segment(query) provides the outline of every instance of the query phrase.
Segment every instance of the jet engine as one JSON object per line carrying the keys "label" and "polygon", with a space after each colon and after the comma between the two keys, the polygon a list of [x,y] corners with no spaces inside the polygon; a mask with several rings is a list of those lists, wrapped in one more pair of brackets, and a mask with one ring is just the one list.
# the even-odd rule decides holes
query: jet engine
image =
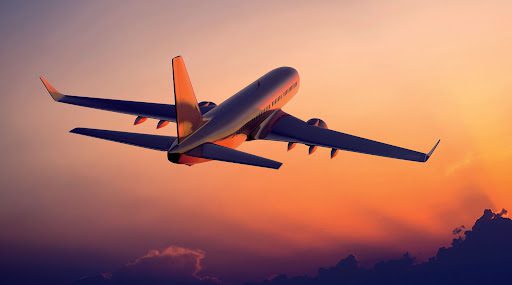
{"label": "jet engine", "polygon": [[[308,119],[307,124],[310,125],[326,129],[328,128],[327,124],[321,119],[317,118],[313,118],[309,120]],[[310,155],[314,153],[317,149],[318,147],[314,145],[307,145],[309,146],[308,153]]]}
{"label": "jet engine", "polygon": [[[313,118],[305,122],[309,125],[310,125],[326,129],[328,129],[328,127],[326,123],[321,119],[317,118]],[[309,149],[308,150],[308,154],[310,155],[314,153],[317,150],[318,146],[312,145],[308,145]],[[332,148],[330,153],[330,157],[331,159],[337,156],[339,149]],[[297,143],[293,142],[289,142],[287,148],[288,152],[289,151],[295,147]]]}
{"label": "jet engine", "polygon": [[[210,108],[205,111],[204,109],[203,112],[203,113],[212,109],[217,106],[216,104],[210,101],[203,101],[197,104],[201,108]],[[160,120],[157,124],[156,128],[159,129],[164,127],[168,125],[170,122],[166,120]],[[146,119],[142,120],[138,118],[135,124],[139,124],[145,121],[145,120]]]}
{"label": "jet engine", "polygon": [[200,108],[201,107],[213,107],[211,108],[218,106],[214,103],[209,101],[203,101],[198,104]]}
{"label": "jet engine", "polygon": [[328,128],[327,124],[321,119],[317,118],[313,118],[309,120],[308,119],[307,124],[319,127],[326,129]]}

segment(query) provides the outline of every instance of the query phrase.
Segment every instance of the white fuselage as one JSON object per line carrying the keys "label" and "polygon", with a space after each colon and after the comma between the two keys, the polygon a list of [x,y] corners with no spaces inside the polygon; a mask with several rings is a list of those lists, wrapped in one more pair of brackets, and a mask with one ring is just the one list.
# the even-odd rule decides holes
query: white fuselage
{"label": "white fuselage", "polygon": [[[228,99],[213,109],[208,112],[203,116],[205,123],[193,133],[187,137],[181,142],[173,146],[169,151],[169,159],[173,155],[183,154],[205,143],[216,143],[234,148],[246,140],[248,135],[255,129],[268,117],[281,108],[296,94],[299,87],[299,75],[295,69],[288,67],[280,67],[269,72]],[[181,163],[194,164],[190,159],[183,159]]]}

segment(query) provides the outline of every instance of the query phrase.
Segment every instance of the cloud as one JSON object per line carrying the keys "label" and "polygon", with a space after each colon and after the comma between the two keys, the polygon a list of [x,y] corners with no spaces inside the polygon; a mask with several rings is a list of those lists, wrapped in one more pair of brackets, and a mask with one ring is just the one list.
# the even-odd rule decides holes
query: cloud
{"label": "cloud", "polygon": [[151,250],[146,254],[125,265],[116,271],[83,278],[74,283],[82,285],[87,284],[93,285],[104,284],[112,285],[114,284],[137,285],[135,284],[154,285],[208,285],[221,284],[217,278],[198,275],[202,268],[201,262],[205,256],[204,251],[197,249],[192,249],[176,246],[170,246],[163,249],[155,249]]}
{"label": "cloud", "polygon": [[472,164],[475,160],[479,158],[479,157],[472,153],[468,153],[464,158],[453,163],[449,165],[448,166],[445,171],[445,176],[449,176],[460,170],[465,168]]}
{"label": "cloud", "polygon": [[508,211],[504,210],[496,214],[490,210],[485,210],[482,216],[476,221],[471,230],[462,231],[466,228],[458,227],[453,232],[458,235],[463,232],[463,236],[453,239],[451,246],[447,248],[443,247],[438,250],[437,254],[426,262],[416,264],[414,258],[407,253],[400,258],[379,262],[370,268],[363,268],[352,254],[331,268],[320,268],[316,276],[312,277],[306,276],[288,277],[284,275],[280,275],[260,283],[266,285],[290,285],[294,284],[309,285],[354,284],[364,285],[369,284],[393,284],[397,285],[414,284],[424,285],[429,284],[491,284],[495,283],[508,284],[512,278],[510,267],[512,261],[512,220],[504,217]]}

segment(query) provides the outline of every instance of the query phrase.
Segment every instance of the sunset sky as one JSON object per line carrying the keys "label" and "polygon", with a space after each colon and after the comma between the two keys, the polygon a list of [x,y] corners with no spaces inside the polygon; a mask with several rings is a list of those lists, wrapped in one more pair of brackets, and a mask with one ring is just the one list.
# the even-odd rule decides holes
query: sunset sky
{"label": "sunset sky", "polygon": [[[512,1],[362,1],[191,1],[67,1],[1,2],[0,7],[1,156],[0,179],[0,255],[4,266],[66,270],[81,275],[108,271],[154,249],[175,245],[204,251],[203,271],[233,283],[262,279],[279,272],[308,272],[324,264],[331,264],[351,252],[367,263],[408,251],[421,260],[451,241],[453,227],[470,224],[485,209],[512,208],[512,28]],[[287,152],[285,143],[255,141],[244,144],[239,149],[283,162],[280,171],[216,162],[189,167],[170,163],[164,153],[74,135],[67,132],[77,126],[169,135],[177,133],[174,123],[157,131],[154,119],[133,127],[134,117],[54,103],[37,77],[42,74],[64,94],[152,102],[173,103],[170,58],[183,55],[198,99],[220,103],[274,67],[287,66],[297,68],[301,79],[300,90],[283,109],[304,120],[319,116],[333,129],[427,152],[439,137],[441,144],[430,162],[423,164],[343,152],[331,161],[328,149],[320,149],[309,157],[305,145]]]}

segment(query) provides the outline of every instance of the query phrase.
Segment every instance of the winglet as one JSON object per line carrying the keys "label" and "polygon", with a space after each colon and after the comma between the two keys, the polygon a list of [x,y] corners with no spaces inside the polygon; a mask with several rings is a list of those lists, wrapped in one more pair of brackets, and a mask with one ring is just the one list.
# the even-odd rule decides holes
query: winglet
{"label": "winglet", "polygon": [[439,139],[429,152],[427,154],[425,160],[425,162],[428,161],[428,160],[431,156],[439,144],[440,143],[440,139]]}
{"label": "winglet", "polygon": [[55,88],[42,76],[40,76],[40,79],[47,90],[51,96],[55,101],[59,101],[66,95],[64,95],[61,93]]}

